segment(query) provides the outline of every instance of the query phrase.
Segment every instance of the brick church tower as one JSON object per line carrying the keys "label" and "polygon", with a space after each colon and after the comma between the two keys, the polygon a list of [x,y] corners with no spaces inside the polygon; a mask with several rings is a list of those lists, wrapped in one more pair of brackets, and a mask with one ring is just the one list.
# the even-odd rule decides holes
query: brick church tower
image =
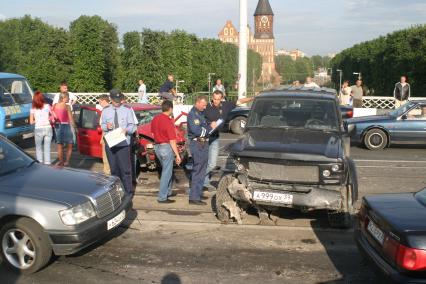
{"label": "brick church tower", "polygon": [[[258,53],[262,56],[262,74],[259,80],[261,82],[268,83],[279,84],[280,80],[280,76],[275,69],[275,40],[273,30],[274,13],[273,12],[269,0],[259,0],[254,16],[255,25],[254,36],[248,27],[248,47]],[[218,34],[219,38],[222,42],[232,43],[238,45],[239,43],[239,33],[229,19],[226,24]]]}
{"label": "brick church tower", "polygon": [[259,0],[257,7],[254,14],[255,26],[254,41],[250,44],[251,48],[257,51],[261,55],[263,60],[262,69],[262,76],[265,81],[272,81],[272,76],[276,76],[275,65],[275,40],[274,36],[273,29],[274,14],[268,0]]}

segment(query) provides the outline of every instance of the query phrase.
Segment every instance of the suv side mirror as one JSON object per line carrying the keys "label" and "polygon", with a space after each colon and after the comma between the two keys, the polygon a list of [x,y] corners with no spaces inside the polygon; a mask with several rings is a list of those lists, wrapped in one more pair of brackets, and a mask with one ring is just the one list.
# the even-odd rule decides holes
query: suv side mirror
{"label": "suv side mirror", "polygon": [[98,134],[102,134],[102,130],[101,126],[98,125],[96,129],[98,133]]}

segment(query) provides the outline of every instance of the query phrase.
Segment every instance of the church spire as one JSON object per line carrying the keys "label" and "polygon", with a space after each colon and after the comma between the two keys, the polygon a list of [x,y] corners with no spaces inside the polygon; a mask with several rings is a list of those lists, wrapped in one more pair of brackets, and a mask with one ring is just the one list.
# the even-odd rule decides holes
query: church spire
{"label": "church spire", "polygon": [[254,16],[267,15],[274,15],[273,11],[272,10],[271,6],[269,2],[269,0],[259,0],[256,10],[254,14]]}

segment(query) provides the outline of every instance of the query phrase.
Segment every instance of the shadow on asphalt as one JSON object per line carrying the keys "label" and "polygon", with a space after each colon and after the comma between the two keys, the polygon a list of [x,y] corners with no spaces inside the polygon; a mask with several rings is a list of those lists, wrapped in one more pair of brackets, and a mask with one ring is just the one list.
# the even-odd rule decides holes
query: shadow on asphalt
{"label": "shadow on asphalt", "polygon": [[163,284],[181,284],[182,282],[179,276],[175,273],[167,273],[162,279],[160,283]]}
{"label": "shadow on asphalt", "polygon": [[[325,250],[330,260],[340,275],[340,278],[334,280],[322,282],[318,282],[315,284],[356,284],[360,283],[367,284],[373,284],[380,283],[380,279],[376,276],[358,251],[350,248],[345,247],[352,244],[355,245],[355,241],[353,239],[353,234],[352,230],[338,230],[342,233],[334,234],[330,234],[327,229],[324,229],[322,219],[311,220],[311,226],[315,234]],[[344,238],[349,238],[349,241]]]}

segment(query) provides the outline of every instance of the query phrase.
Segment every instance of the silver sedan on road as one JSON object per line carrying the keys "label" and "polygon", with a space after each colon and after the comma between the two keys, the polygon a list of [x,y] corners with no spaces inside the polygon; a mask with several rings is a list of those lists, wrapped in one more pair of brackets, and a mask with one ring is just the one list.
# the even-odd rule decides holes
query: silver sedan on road
{"label": "silver sedan on road", "polygon": [[72,254],[92,244],[106,236],[124,220],[132,205],[131,196],[126,194],[121,183],[118,178],[87,171],[41,165],[5,138],[0,135],[0,233],[1,257],[4,265],[21,273],[28,274],[35,272],[47,265],[52,255],[67,255]]}

